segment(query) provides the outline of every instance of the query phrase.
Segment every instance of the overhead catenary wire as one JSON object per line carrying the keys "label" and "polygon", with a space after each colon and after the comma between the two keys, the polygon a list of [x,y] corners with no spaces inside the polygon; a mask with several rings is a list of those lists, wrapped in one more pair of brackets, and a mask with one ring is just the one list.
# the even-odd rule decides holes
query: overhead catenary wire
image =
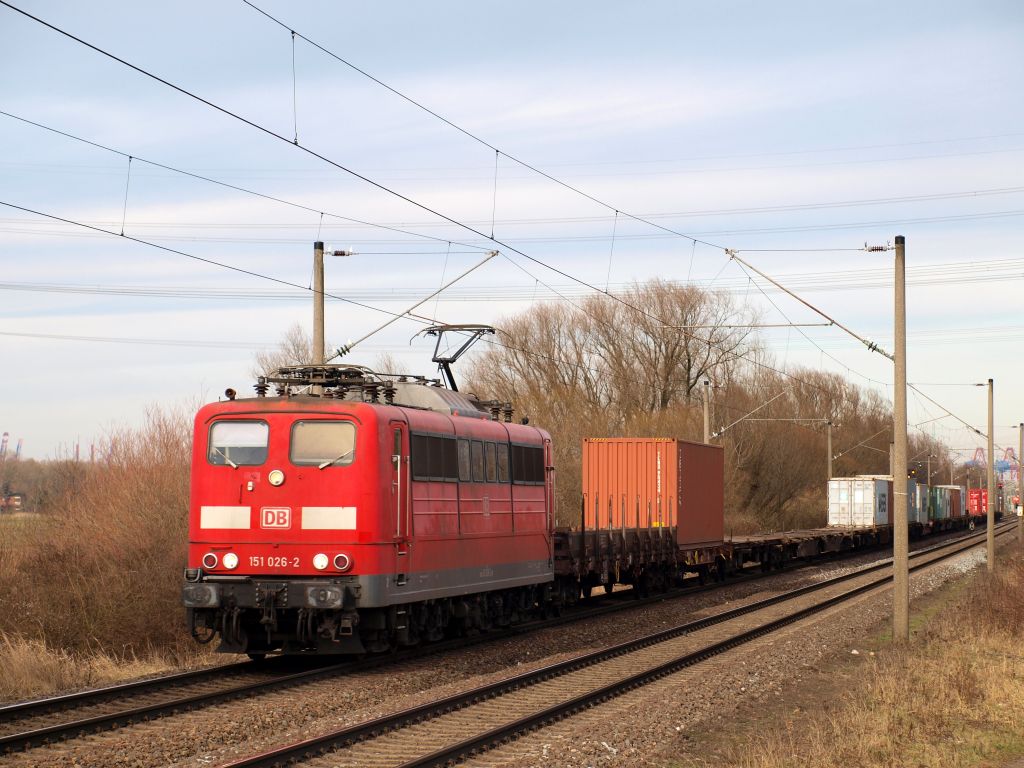
{"label": "overhead catenary wire", "polygon": [[[605,293],[590,283],[506,243],[495,238],[489,238],[484,233],[383,184],[372,179],[300,143],[295,143],[273,130],[257,123],[165,79],[22,9],[5,0],[0,0],[0,4],[50,29],[179,93],[197,101],[262,133],[289,145],[396,198],[489,241],[497,245],[499,250],[515,253],[549,270],[606,296],[653,320],[659,319],[644,310],[631,304],[615,294]],[[749,357],[742,357],[752,364],[798,381],[802,381],[799,377]],[[657,224],[650,224],[657,228],[690,240],[694,238]],[[715,346],[721,346],[708,339],[694,336],[696,340]],[[725,251],[724,247],[697,239],[703,244]],[[809,382],[802,382],[817,389],[822,389]],[[623,215],[642,220],[623,211]],[[611,210],[615,207],[601,202]],[[517,162],[521,162],[510,156],[505,155]]]}
{"label": "overhead catenary wire", "polygon": [[[793,324],[789,317],[778,305],[764,290],[762,286],[751,278],[751,280],[765,298],[779,313],[789,323],[789,327],[796,328],[801,335],[824,355],[838,364],[844,367],[848,373],[854,373],[871,383],[882,386],[888,386],[885,382],[878,381],[870,377],[851,367],[826,351],[806,333],[801,328],[801,324]],[[834,326],[835,322],[830,319],[822,325],[828,326]],[[745,273],[742,263],[738,262]]]}
{"label": "overhead catenary wire", "polygon": [[292,27],[248,0],[243,0],[244,3],[279,26],[296,34],[307,43],[406,101],[482,145],[502,155],[519,165],[611,211],[615,211],[633,220],[674,235],[721,250],[723,246],[699,239],[631,213],[602,200],[518,157],[502,150],[474,133],[464,128],[357,66],[351,62],[301,33],[294,32]]}
{"label": "overhead catenary wire", "polygon": [[[264,134],[295,147],[305,153],[328,164],[377,189],[469,232],[494,243],[501,249],[513,252],[539,264],[569,279],[580,280],[557,268],[548,264],[500,240],[488,236],[483,232],[412,198],[342,164],[300,143],[288,139],[279,133],[218,104],[120,57],[4,0],[0,0],[0,4],[54,31],[187,97],[195,100]],[[694,239],[654,223],[657,228],[688,239]],[[705,243],[712,247],[724,250],[721,246]]]}
{"label": "overhead catenary wire", "polygon": [[[976,427],[952,412],[940,403],[935,400],[922,391],[917,386],[908,383],[908,387],[933,404],[938,407],[945,413],[958,421],[971,431],[983,438],[987,439],[989,436]],[[986,385],[978,384],[974,386],[984,386]]]}
{"label": "overhead catenary wire", "polygon": [[121,225],[121,235],[124,235],[125,226],[127,211],[128,198],[131,175],[132,162],[133,158],[130,154],[128,157],[126,179],[124,196],[122,220]]}
{"label": "overhead catenary wire", "polygon": [[412,312],[422,305],[482,266],[498,255],[498,251],[492,251],[487,256],[429,295],[416,303],[400,314],[390,319],[378,327],[354,341],[347,342],[344,346],[339,348],[334,356],[328,360],[346,355],[355,347],[391,325],[398,320],[406,316],[412,317]]}
{"label": "overhead catenary wire", "polygon": [[[596,287],[564,271],[494,238],[489,238],[481,232],[384,185],[294,141],[290,142],[278,133],[199,96],[74,35],[4,0],[0,0],[0,4],[38,23],[134,70],[247,125],[272,137],[292,144],[303,151],[377,188],[454,225],[467,230],[565,277],[600,292]],[[508,154],[502,153],[514,161],[613,210],[615,207],[603,202]],[[696,241],[712,247],[725,249],[717,245],[671,229],[623,211],[627,216],[674,235]],[[796,380],[800,378],[756,360],[746,357],[749,363],[771,370]],[[654,319],[650,314],[611,294],[612,298]],[[992,215],[1016,215],[1023,212],[1000,212]],[[702,340],[711,345],[712,340]]]}
{"label": "overhead catenary wire", "polygon": [[[0,204],[12,208],[75,226],[96,230],[112,237],[119,238],[239,273],[298,289],[307,293],[313,292],[311,288],[250,270],[226,264],[154,243],[129,235],[122,236],[115,232],[7,202],[0,200]],[[377,312],[390,315],[396,319],[405,316],[424,325],[440,323],[437,318],[423,317],[417,315],[393,312],[329,293],[324,291],[324,296]],[[488,339],[483,339],[488,344],[520,352],[529,356],[577,366],[580,363],[572,363],[544,354]],[[89,341],[113,341],[113,337],[77,337],[70,340]],[[35,337],[57,338],[52,334],[46,335],[36,334]],[[593,373],[605,375],[607,373],[588,368]],[[124,339],[120,343],[134,343],[137,341]],[[186,342],[175,346],[193,345],[191,342]],[[688,400],[694,399],[689,395],[685,395]],[[163,340],[170,344],[173,340]],[[31,336],[23,333],[16,335]]]}
{"label": "overhead catenary wire", "polygon": [[735,251],[730,251],[730,257],[741,265],[751,270],[822,317],[829,322],[842,330],[866,346],[869,351],[878,352],[892,361],[894,356],[887,352],[874,342],[864,338],[817,307],[782,285],[738,256]]}
{"label": "overhead catenary wire", "polygon": [[865,444],[884,433],[892,430],[892,426],[887,426],[853,446],[838,453],[832,456],[833,460],[837,459],[846,454],[860,447],[864,447],[881,452],[885,452],[867,445]]}
{"label": "overhead catenary wire", "polygon": [[[277,25],[300,38],[318,50],[442,122],[476,142],[504,156],[523,167],[615,213],[617,219],[619,213],[631,219],[675,236],[680,237],[718,249],[722,246],[660,224],[646,217],[628,212],[591,194],[512,154],[505,152],[491,143],[368,72],[325,46],[298,32],[290,25],[248,0],[242,0],[245,4]],[[1005,150],[986,150],[976,153],[960,153],[965,154],[984,154],[1009,151],[1024,151],[1021,147]],[[988,216],[1015,215],[1024,215],[1024,211],[990,213]],[[887,222],[891,224],[908,224],[911,220]],[[768,229],[762,231],[806,231],[802,229],[791,230]],[[704,236],[711,234],[735,234],[735,231],[723,233],[698,233]],[[841,161],[827,164],[845,164],[858,161]],[[830,228],[844,228],[852,225],[838,225]],[[857,229],[865,225],[858,222]],[[947,220],[933,218],[929,221]],[[504,248],[508,245],[499,242]]]}
{"label": "overhead catenary wire", "polygon": [[325,215],[337,219],[368,227],[384,230],[441,243],[454,243],[462,247],[474,249],[478,252],[488,250],[483,246],[473,245],[436,236],[424,234],[387,224],[380,224],[325,211],[237,185],[135,155],[70,133],[36,121],[0,109],[0,114],[7,117],[87,145],[133,160],[165,170],[273,202],[319,215],[321,222]]}
{"label": "overhead catenary wire", "polygon": [[[126,234],[121,234],[117,232],[16,204],[6,201],[0,200],[1,205],[73,226],[84,228],[174,254],[224,269],[271,282],[308,292],[313,290],[300,284],[221,262],[155,243]],[[355,306],[393,316],[401,317],[402,315],[388,310],[370,305],[341,296],[324,292],[324,295]],[[436,318],[424,318],[414,318],[421,322],[432,323],[438,322]]]}
{"label": "overhead catenary wire", "polygon": [[727,426],[721,428],[713,433],[712,436],[717,438],[737,424],[745,420],[751,415],[758,412],[766,407],[779,398],[791,391],[792,387],[780,392],[748,413],[744,416],[736,420]]}
{"label": "overhead catenary wire", "polygon": [[[802,303],[816,313],[837,326],[866,346],[871,351],[876,351],[892,360],[893,356],[886,352],[876,344],[867,340],[835,320],[826,313],[814,306],[740,258],[734,252],[730,252],[730,257],[763,277],[774,285]],[[982,437],[988,437],[975,427],[950,411],[933,399],[922,392],[915,386],[908,384],[908,388],[918,393],[940,408],[946,413],[959,421]]]}

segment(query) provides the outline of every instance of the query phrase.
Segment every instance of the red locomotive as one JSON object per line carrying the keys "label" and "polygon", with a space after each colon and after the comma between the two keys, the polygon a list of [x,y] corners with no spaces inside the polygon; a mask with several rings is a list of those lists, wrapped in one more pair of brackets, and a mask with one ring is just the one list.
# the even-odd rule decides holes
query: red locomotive
{"label": "red locomotive", "polygon": [[550,435],[532,426],[511,423],[511,406],[481,403],[423,378],[382,379],[360,367],[319,366],[281,369],[277,377],[259,379],[255,398],[229,400],[204,406],[195,417],[188,562],[182,593],[195,638],[206,641],[220,634],[222,651],[262,655],[270,651],[329,653],[378,652],[444,636],[448,631],[484,629],[517,621],[553,600],[553,473]]}

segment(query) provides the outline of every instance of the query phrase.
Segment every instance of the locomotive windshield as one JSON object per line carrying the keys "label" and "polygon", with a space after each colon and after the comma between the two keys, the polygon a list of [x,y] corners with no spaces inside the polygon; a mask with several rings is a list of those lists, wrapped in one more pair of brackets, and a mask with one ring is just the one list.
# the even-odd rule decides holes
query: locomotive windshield
{"label": "locomotive windshield", "polygon": [[322,469],[332,465],[350,465],[354,458],[356,428],[351,422],[318,420],[314,421],[297,421],[292,428],[290,451],[290,460],[294,465],[316,465]]}
{"label": "locomotive windshield", "polygon": [[268,454],[268,424],[260,421],[220,421],[213,424],[210,430],[208,460],[211,464],[236,466],[241,465],[259,465],[264,463]]}

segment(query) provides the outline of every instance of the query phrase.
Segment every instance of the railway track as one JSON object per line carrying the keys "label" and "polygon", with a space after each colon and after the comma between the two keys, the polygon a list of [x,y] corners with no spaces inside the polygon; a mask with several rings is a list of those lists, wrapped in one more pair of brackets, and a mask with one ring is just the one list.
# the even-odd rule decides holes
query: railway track
{"label": "railway track", "polygon": [[[624,610],[688,596],[700,592],[775,577],[780,571],[765,572],[753,571],[720,583],[686,587],[636,600],[628,589],[603,598],[597,606],[584,605],[560,617],[517,625],[505,631],[441,642],[391,655],[324,665],[322,658],[314,668],[295,670],[302,663],[286,657],[261,662],[242,662],[0,707],[0,753],[33,748],[78,736],[149,721],[161,717],[198,709],[245,697],[254,696],[351,672],[397,663],[574,621],[598,617]],[[921,552],[949,545],[944,542]],[[789,572],[803,566],[792,566],[783,570]],[[886,567],[884,562],[871,568]]]}
{"label": "railway track", "polygon": [[[764,636],[858,596],[884,587],[891,581],[890,560],[843,575],[617,645],[429,703],[230,763],[226,768],[264,768],[287,765],[331,766],[346,765],[416,768],[447,765],[536,729]],[[914,552],[911,572],[922,569],[985,543],[983,532]],[[1013,523],[997,528],[999,537],[1016,529]]]}

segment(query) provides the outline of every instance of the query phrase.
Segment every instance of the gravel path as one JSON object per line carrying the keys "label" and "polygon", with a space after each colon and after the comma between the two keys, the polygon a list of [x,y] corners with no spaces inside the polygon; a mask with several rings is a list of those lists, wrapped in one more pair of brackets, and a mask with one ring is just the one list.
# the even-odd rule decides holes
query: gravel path
{"label": "gravel path", "polygon": [[[881,558],[878,553],[785,573],[770,579],[734,585],[603,618],[577,622],[467,649],[222,705],[4,758],[4,766],[103,766],[132,768],[158,765],[211,766],[282,743],[293,741],[435,699],[617,642],[638,637],[705,614],[746,603],[825,578]],[[778,696],[782,683],[853,635],[877,625],[888,609],[876,598],[877,606],[865,607],[858,601],[853,624],[819,618],[813,627],[763,641],[673,677],[482,757],[478,765],[642,765],[665,741],[680,740],[688,727],[711,718],[726,716],[735,697]],[[914,589],[932,588],[946,579],[929,575],[913,579]]]}

